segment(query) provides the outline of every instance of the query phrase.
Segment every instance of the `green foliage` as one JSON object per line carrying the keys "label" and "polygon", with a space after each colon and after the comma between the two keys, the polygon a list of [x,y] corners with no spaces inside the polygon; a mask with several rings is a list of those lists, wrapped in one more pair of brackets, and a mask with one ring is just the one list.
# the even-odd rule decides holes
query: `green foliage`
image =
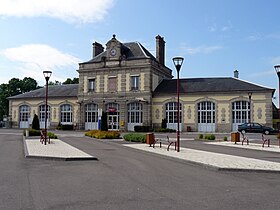
{"label": "green foliage", "polygon": [[[31,128],[32,129],[28,129],[29,132],[29,136],[38,136],[38,138],[41,134],[41,131],[40,130],[36,130]],[[58,138],[54,133],[50,132],[48,132],[47,135],[52,139],[56,139]],[[27,129],[24,129],[23,131],[23,135],[26,136],[26,131]]]}
{"label": "green foliage", "polygon": [[86,131],[85,136],[93,137],[91,138],[104,139],[115,139],[120,138],[120,133],[116,131],[105,131],[95,130],[91,130],[87,132]]}
{"label": "green foliage", "polygon": [[161,128],[166,129],[167,127],[167,119],[165,117],[163,120],[162,118]]}
{"label": "green foliage", "polygon": [[108,126],[107,117],[107,113],[103,111],[102,113],[101,120],[101,131],[108,131]]}
{"label": "green foliage", "polygon": [[52,139],[57,139],[58,138],[54,133],[50,132],[48,132],[47,135]]}
{"label": "green foliage", "polygon": [[32,125],[32,129],[36,130],[40,130],[40,126],[39,119],[37,114],[35,114],[33,118]]}
{"label": "green foliage", "polygon": [[30,129],[24,129],[23,131],[23,135],[26,136],[26,130],[28,130],[29,134],[29,136],[40,136],[40,130]]}
{"label": "green foliage", "polygon": [[8,115],[9,103],[8,99],[6,98],[34,90],[40,87],[38,85],[35,79],[28,77],[26,77],[22,80],[21,80],[17,78],[13,78],[10,80],[9,80],[8,84],[1,84],[0,87],[0,120],[3,120],[3,116],[6,115]]}
{"label": "green foliage", "polygon": [[215,135],[213,134],[206,134],[204,138],[208,140],[215,140]]}
{"label": "green foliage", "polygon": [[127,141],[134,142],[140,142],[145,143],[146,141],[146,136],[145,134],[135,133],[128,133],[130,134],[126,134],[122,137]]}
{"label": "green foliage", "polygon": [[158,128],[153,130],[156,132],[168,132],[169,133],[176,132],[176,130],[175,129],[165,128]]}
{"label": "green foliage", "polygon": [[225,141],[229,140],[228,139],[226,136],[222,139]]}
{"label": "green foliage", "polygon": [[203,139],[203,134],[199,134],[199,139]]}
{"label": "green foliage", "polygon": [[72,78],[67,78],[67,80],[61,84],[79,84],[79,78],[75,78],[71,79]]}

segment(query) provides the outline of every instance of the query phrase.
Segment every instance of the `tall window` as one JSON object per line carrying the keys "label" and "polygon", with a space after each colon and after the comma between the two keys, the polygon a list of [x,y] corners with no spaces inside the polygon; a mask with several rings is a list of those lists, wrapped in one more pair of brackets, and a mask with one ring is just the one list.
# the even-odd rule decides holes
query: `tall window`
{"label": "tall window", "polygon": [[246,101],[237,101],[232,103],[232,123],[245,123],[250,121],[250,103]]}
{"label": "tall window", "polygon": [[[166,115],[167,123],[176,123],[178,122],[177,107],[177,102],[171,102],[166,104]],[[182,107],[181,102],[179,107],[180,113],[180,124],[182,121]]]}
{"label": "tall window", "polygon": [[98,108],[96,104],[90,103],[92,104],[87,104],[85,108],[85,122],[98,122]]}
{"label": "tall window", "polygon": [[131,76],[131,90],[139,90],[139,76],[137,75],[135,76]]}
{"label": "tall window", "polygon": [[142,104],[138,103],[131,103],[129,104],[128,105],[128,123],[142,123],[143,121],[143,115],[142,108]]}
{"label": "tall window", "polygon": [[22,121],[28,121],[30,114],[30,110],[29,106],[25,105],[21,105],[23,106],[20,106],[20,121],[24,122]]}
{"label": "tall window", "polygon": [[95,91],[95,79],[89,79],[88,82],[89,82],[89,86],[88,91]]}
{"label": "tall window", "polygon": [[215,104],[213,102],[207,101],[202,102],[198,103],[198,123],[215,123]]}
{"label": "tall window", "polygon": [[63,104],[65,105],[61,105],[60,108],[60,120],[61,124],[72,124],[72,106],[68,104]]}
{"label": "tall window", "polygon": [[[41,105],[39,108],[39,119],[41,122],[45,122],[45,105]],[[47,118],[49,122],[50,120],[50,107],[48,104],[47,109]]]}
{"label": "tall window", "polygon": [[111,92],[115,92],[117,89],[117,77],[109,77],[108,82],[108,91]]}

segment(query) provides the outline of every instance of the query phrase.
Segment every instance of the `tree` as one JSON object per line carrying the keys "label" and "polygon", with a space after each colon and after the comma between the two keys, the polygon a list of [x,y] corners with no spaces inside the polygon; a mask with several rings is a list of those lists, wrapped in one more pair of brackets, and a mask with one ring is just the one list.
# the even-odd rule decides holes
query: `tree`
{"label": "tree", "polygon": [[79,84],[79,78],[75,78],[71,79],[72,78],[67,78],[67,80],[61,84]]}
{"label": "tree", "polygon": [[0,120],[4,119],[3,118],[3,115],[8,115],[9,102],[7,98],[13,96],[39,88],[38,84],[37,83],[34,79],[29,77],[26,77],[22,80],[21,80],[17,78],[13,78],[10,80],[9,80],[8,84],[1,84],[0,87]]}
{"label": "tree", "polygon": [[101,131],[108,131],[107,115],[107,113],[103,111],[102,113],[101,120]]}
{"label": "tree", "polygon": [[33,118],[32,125],[32,129],[39,130],[40,130],[40,126],[39,119],[37,114],[35,114]]}

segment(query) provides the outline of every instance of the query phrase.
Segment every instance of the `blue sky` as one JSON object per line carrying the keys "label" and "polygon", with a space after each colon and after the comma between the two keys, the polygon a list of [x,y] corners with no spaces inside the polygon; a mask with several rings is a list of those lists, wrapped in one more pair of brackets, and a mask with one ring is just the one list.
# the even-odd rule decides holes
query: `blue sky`
{"label": "blue sky", "polygon": [[[37,80],[40,85],[44,84],[43,70],[49,70],[54,71],[50,81],[64,81],[68,78],[78,77],[78,63],[91,59],[92,53],[92,43],[96,41],[105,44],[115,33],[117,39],[123,42],[138,41],[154,54],[155,50],[155,36],[159,34],[164,37],[166,44],[166,65],[173,70],[172,57],[179,55],[183,56],[185,60],[179,77],[189,78],[198,77],[225,77],[233,76],[233,71],[237,69],[241,79],[272,88],[278,89],[278,80],[273,66],[280,63],[280,0],[171,0],[143,0],[139,1],[129,0],[1,0],[0,15],[0,69],[1,73],[0,84],[7,83],[12,78],[18,78],[31,77]],[[276,101],[279,93],[275,93]],[[176,76],[175,69],[173,75]]]}

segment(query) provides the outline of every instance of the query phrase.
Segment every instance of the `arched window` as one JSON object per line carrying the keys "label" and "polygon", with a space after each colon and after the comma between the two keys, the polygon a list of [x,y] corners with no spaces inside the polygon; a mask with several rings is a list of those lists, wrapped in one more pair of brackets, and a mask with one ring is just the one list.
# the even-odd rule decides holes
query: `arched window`
{"label": "arched window", "polygon": [[[178,115],[177,106],[177,102],[170,102],[165,105],[166,107],[166,112],[167,128],[173,129],[177,130],[178,122]],[[182,117],[182,105],[181,102],[179,106],[180,116],[180,129],[181,131]]]}
{"label": "arched window", "polygon": [[30,111],[30,107],[27,105],[21,105],[19,108],[19,116],[20,128],[28,128],[29,126]]}
{"label": "arched window", "polygon": [[61,124],[72,124],[72,106],[69,104],[64,104],[60,106],[60,120]]}
{"label": "arched window", "polygon": [[232,129],[233,131],[237,130],[238,126],[239,125],[250,121],[250,114],[251,116],[250,109],[250,103],[247,101],[236,101],[232,103]]}
{"label": "arched window", "polygon": [[134,102],[136,103],[132,103],[128,104],[128,121],[127,119],[128,125],[128,130],[130,131],[134,131],[134,126],[138,125],[142,125],[143,121],[143,105],[140,103]]}
{"label": "arched window", "polygon": [[205,101],[198,103],[197,107],[198,125],[198,131],[207,132],[214,132],[215,130],[215,123],[216,119],[215,110],[215,103],[214,103],[210,101]]}
{"label": "arched window", "polygon": [[97,130],[98,128],[98,105],[93,103],[90,103],[85,105],[85,129],[88,130]]}
{"label": "arched window", "polygon": [[[40,128],[45,128],[45,105],[40,105],[39,108],[39,114]],[[49,127],[49,124],[51,120],[50,110],[50,106],[48,104],[47,109],[47,127]]]}

